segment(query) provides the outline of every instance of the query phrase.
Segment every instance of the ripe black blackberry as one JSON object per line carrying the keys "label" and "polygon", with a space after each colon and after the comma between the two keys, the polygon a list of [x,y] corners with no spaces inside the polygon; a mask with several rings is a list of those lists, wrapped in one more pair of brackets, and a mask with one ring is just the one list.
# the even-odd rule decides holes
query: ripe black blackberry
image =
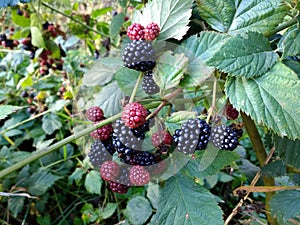
{"label": "ripe black blackberry", "polygon": [[241,126],[238,124],[233,124],[229,125],[229,126],[232,130],[236,132],[238,140],[243,134],[243,131]]}
{"label": "ripe black blackberry", "polygon": [[134,155],[133,160],[135,165],[146,166],[154,165],[156,162],[156,160],[155,155],[147,151],[142,151],[144,152],[136,153],[138,154]]}
{"label": "ripe black blackberry", "polygon": [[100,169],[100,173],[103,180],[112,181],[114,181],[117,177],[119,173],[119,166],[116,162],[110,161],[106,161],[101,165]]}
{"label": "ripe black blackberry", "polygon": [[143,77],[142,84],[142,88],[146,94],[151,95],[153,95],[159,92],[160,90],[159,86],[156,84],[153,78],[153,73],[152,71],[149,71],[145,72],[145,73]]}
{"label": "ripe black blackberry", "polygon": [[90,160],[90,161],[94,168],[100,168],[102,164],[106,161],[112,160],[112,155],[109,154],[106,148],[101,141],[97,140],[95,140],[91,147],[90,152],[89,150],[88,156]]}
{"label": "ripe black blackberry", "polygon": [[148,42],[141,40],[134,40],[126,46],[123,53],[122,58],[124,65],[125,66],[131,69],[133,69],[139,71],[146,71],[151,70],[154,68],[155,64],[155,53],[153,48],[150,42]]}
{"label": "ripe black blackberry", "polygon": [[112,135],[109,139],[102,141],[103,144],[108,152],[112,155],[116,152],[116,150],[113,144]]}
{"label": "ripe black blackberry", "polygon": [[238,143],[238,139],[236,131],[229,126],[221,125],[220,126],[216,126],[212,128],[212,132],[211,136],[212,142],[214,145],[216,147],[222,150],[233,150],[237,147]]}
{"label": "ripe black blackberry", "polygon": [[138,151],[136,151],[132,149],[125,146],[118,138],[114,133],[113,136],[112,141],[114,148],[115,148],[117,152],[121,162],[126,163],[124,164],[134,165],[134,155],[136,155]]}
{"label": "ripe black blackberry", "polygon": [[185,154],[190,154],[194,153],[195,150],[203,150],[207,148],[207,145],[209,141],[210,135],[210,126],[203,120],[196,118],[198,119],[190,119],[183,124],[181,128],[181,134],[178,138],[178,142],[177,149],[179,152],[183,152]]}

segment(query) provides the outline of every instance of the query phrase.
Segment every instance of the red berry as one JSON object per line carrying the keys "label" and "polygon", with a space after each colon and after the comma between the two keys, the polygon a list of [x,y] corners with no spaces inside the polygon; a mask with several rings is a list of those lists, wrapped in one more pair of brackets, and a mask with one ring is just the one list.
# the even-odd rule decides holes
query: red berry
{"label": "red berry", "polygon": [[130,187],[124,184],[118,183],[113,181],[109,181],[110,189],[114,192],[121,194],[126,194],[129,188]]}
{"label": "red berry", "polygon": [[160,32],[160,28],[159,27],[156,23],[153,22],[149,24],[145,27],[144,32],[144,37],[145,39],[150,41],[155,40],[158,36]]}
{"label": "red berry", "polygon": [[90,133],[91,137],[95,138],[93,139],[102,140],[100,141],[108,140],[111,136],[111,134],[113,130],[113,128],[111,124],[107,124],[109,125],[102,126],[102,127],[97,129]]}
{"label": "red berry", "polygon": [[87,118],[91,121],[93,122],[97,122],[103,119],[104,115],[102,109],[99,107],[95,106],[90,108],[89,108],[86,113]]}
{"label": "red berry", "polygon": [[152,135],[152,142],[154,147],[156,147],[162,144],[169,145],[173,144],[172,143],[172,137],[168,132],[163,130],[160,130],[156,132]]}
{"label": "red berry", "polygon": [[239,116],[239,112],[230,104],[226,106],[226,117],[230,120],[234,120]]}
{"label": "red berry", "polygon": [[141,126],[146,122],[146,118],[148,114],[147,109],[142,105],[140,103],[134,102],[135,103],[130,103],[125,106],[123,111],[122,114],[122,120],[126,126],[127,126],[131,128],[136,128]]}
{"label": "red berry", "polygon": [[119,171],[119,166],[116,162],[110,161],[105,161],[101,166],[100,170],[101,176],[103,180],[111,181],[115,179],[116,179],[117,175],[118,177]]}
{"label": "red berry", "polygon": [[131,41],[132,40],[139,40],[144,39],[144,28],[141,24],[137,23],[134,23],[128,27],[127,30],[127,34]]}
{"label": "red berry", "polygon": [[133,166],[130,168],[129,177],[132,184],[138,186],[142,186],[148,184],[150,180],[150,175],[149,173],[144,167],[140,166]]}

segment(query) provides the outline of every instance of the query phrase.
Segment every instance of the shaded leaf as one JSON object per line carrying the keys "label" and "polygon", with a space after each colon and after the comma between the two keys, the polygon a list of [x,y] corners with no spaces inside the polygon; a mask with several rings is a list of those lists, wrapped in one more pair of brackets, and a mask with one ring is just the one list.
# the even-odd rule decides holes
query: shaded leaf
{"label": "shaded leaf", "polygon": [[158,208],[159,200],[160,190],[160,186],[157,184],[152,184],[152,183],[148,185],[147,192],[147,197],[150,201],[153,207],[153,208],[157,209]]}
{"label": "shaded leaf", "polygon": [[19,213],[23,210],[24,204],[25,197],[24,199],[24,197],[12,196],[13,197],[9,197],[8,202],[8,209],[12,212],[12,216],[16,218],[18,214]]}
{"label": "shaded leaf", "polygon": [[99,106],[105,113],[106,117],[114,115],[120,112],[121,110],[121,103],[120,105],[121,99],[125,98],[124,97],[124,94],[120,88],[119,87],[116,81],[113,81],[112,83],[104,87],[101,91],[101,92],[95,95],[95,105]]}
{"label": "shaded leaf", "polygon": [[42,128],[47,134],[51,134],[55,131],[61,128],[62,126],[62,124],[59,118],[56,114],[50,113],[45,115],[44,115],[42,119]]}
{"label": "shaded leaf", "polygon": [[248,32],[229,38],[217,52],[207,61],[208,65],[216,67],[222,71],[231,75],[238,76],[242,76],[248,78],[257,76],[261,75],[274,65],[278,57],[276,53],[272,51],[268,39],[261,34],[252,32]]}
{"label": "shaded leaf", "polygon": [[0,108],[0,120],[4,119],[5,118],[9,115],[13,113],[17,110],[21,109],[22,107],[17,106],[5,105],[1,105]]}
{"label": "shaded leaf", "polygon": [[277,177],[285,175],[286,171],[286,167],[282,160],[276,160],[270,163],[269,163],[261,168],[261,171],[263,176],[272,177]]}
{"label": "shaded leaf", "polygon": [[171,38],[178,39],[176,40],[181,40],[186,33],[189,28],[188,26],[189,20],[190,16],[191,18],[193,0],[166,0],[162,1],[158,0],[152,0],[147,3],[142,12],[135,10],[133,14],[132,23],[141,23],[145,26],[150,23],[153,22],[157,23],[161,31],[158,40],[165,40]]}
{"label": "shaded leaf", "polygon": [[126,215],[131,223],[134,225],[141,225],[145,223],[151,215],[152,213],[152,209],[150,204],[148,200],[145,198],[141,196],[136,196],[129,201],[126,208]]}
{"label": "shaded leaf", "polygon": [[38,27],[32,26],[31,29],[31,33],[32,45],[33,45],[39,48],[46,48],[46,45],[44,40],[43,35],[41,31]]}
{"label": "shaded leaf", "polygon": [[215,201],[213,196],[208,190],[203,187],[196,184],[193,180],[186,177],[180,174],[178,174],[168,180],[162,190],[160,197],[159,206],[157,212],[156,218],[156,222],[161,225],[173,224],[174,225],[180,225],[184,224],[187,225],[194,224],[209,225],[213,224],[216,225],[223,224],[222,214],[221,210]]}
{"label": "shaded leaf", "polygon": [[45,40],[45,44],[47,49],[50,50],[51,50],[52,53],[51,57],[56,58],[54,59],[59,59],[61,55],[61,51],[59,47],[54,41],[50,40],[46,39],[48,40]]}
{"label": "shaded leaf", "polygon": [[121,29],[123,22],[124,24],[124,13],[120,13],[113,17],[113,18],[111,22],[109,32],[110,30],[110,38],[112,39],[120,33],[120,27]]}
{"label": "shaded leaf", "polygon": [[229,97],[230,101],[237,110],[240,110],[251,116],[257,123],[261,123],[274,131],[280,136],[286,136],[291,139],[295,139],[300,137],[300,113],[299,108],[294,106],[299,105],[300,87],[300,81],[295,73],[290,69],[281,63],[277,63],[272,69],[263,76],[255,79],[235,78],[231,77],[227,80],[225,90],[227,97]]}
{"label": "shaded leaf", "polygon": [[295,190],[290,190],[292,191],[282,191],[275,194],[272,198],[270,202],[271,210],[271,214],[277,218],[281,218],[285,221],[289,220],[289,219],[297,216],[300,215],[300,192]]}
{"label": "shaded leaf", "polygon": [[86,172],[83,168],[76,168],[74,172],[68,177],[68,183],[70,184],[74,183],[72,182],[75,181],[77,185],[78,185],[83,176]]}
{"label": "shaded leaf", "polygon": [[115,203],[107,203],[107,204],[103,211],[100,212],[100,216],[104,219],[106,219],[112,216],[115,211],[117,207],[117,204]]}
{"label": "shaded leaf", "polygon": [[84,182],[85,187],[88,192],[93,194],[97,194],[101,195],[101,187],[103,182],[101,178],[100,173],[98,171],[92,170],[87,175],[85,179],[85,184]]}
{"label": "shaded leaf", "polygon": [[284,35],[282,41],[280,42],[279,49],[280,47],[283,53],[281,57],[286,58],[287,56],[291,56],[300,55],[300,28],[298,27],[295,28],[290,30]]}
{"label": "shaded leaf", "polygon": [[122,65],[122,62],[120,58],[103,58],[96,62],[92,68],[84,75],[83,80],[83,84],[87,86],[92,86],[103,85],[111,81],[115,73],[119,70]]}

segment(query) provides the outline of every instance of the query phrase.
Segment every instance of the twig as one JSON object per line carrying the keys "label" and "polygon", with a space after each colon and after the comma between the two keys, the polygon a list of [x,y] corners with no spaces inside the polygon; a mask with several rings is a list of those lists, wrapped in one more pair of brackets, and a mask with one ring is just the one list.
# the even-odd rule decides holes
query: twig
{"label": "twig", "polygon": [[135,86],[133,90],[130,98],[129,103],[132,103],[133,102],[137,92],[139,86],[143,76],[143,73],[141,72],[135,84]]}
{"label": "twig", "polygon": [[12,193],[0,192],[0,196],[9,197],[25,197],[35,199],[39,198],[38,197],[29,195],[28,193]]}

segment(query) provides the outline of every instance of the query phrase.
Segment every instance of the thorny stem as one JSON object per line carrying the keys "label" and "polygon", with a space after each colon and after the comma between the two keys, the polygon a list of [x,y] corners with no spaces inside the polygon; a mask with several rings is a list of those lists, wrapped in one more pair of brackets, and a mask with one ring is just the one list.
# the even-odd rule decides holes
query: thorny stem
{"label": "thorny stem", "polygon": [[213,89],[212,105],[211,106],[208,111],[208,115],[206,121],[206,123],[209,123],[211,117],[215,109],[216,103],[216,96],[217,84],[217,80],[216,76],[214,76]]}
{"label": "thorny stem", "polygon": [[108,36],[91,27],[78,20],[67,14],[63,12],[62,12],[55,8],[49,5],[48,4],[41,1],[41,4],[46,7],[62,15],[79,24],[87,29],[92,31],[103,36]]}
{"label": "thorny stem", "polygon": [[133,102],[137,92],[138,88],[143,77],[143,73],[141,72],[135,84],[135,86],[133,90],[130,98],[129,103],[132,103]]}

